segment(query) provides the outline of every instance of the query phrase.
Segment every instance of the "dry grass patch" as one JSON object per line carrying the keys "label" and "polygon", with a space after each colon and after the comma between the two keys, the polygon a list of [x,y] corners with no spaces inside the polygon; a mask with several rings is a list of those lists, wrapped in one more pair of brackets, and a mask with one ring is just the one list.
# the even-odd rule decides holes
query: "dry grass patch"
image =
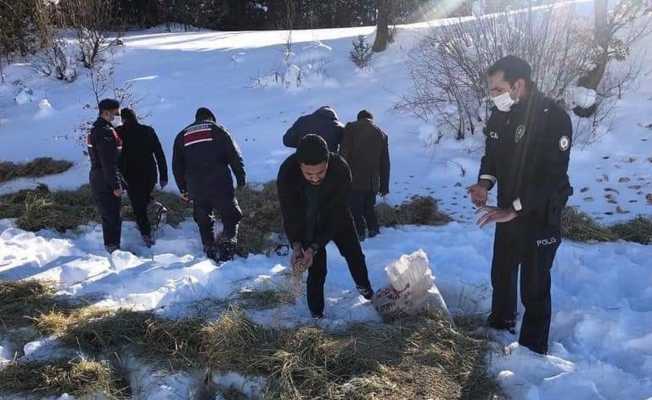
{"label": "dry grass patch", "polygon": [[6,330],[19,328],[31,325],[34,318],[58,306],[64,308],[66,304],[57,302],[54,295],[56,291],[52,283],[30,280],[28,281],[0,281],[0,330]]}
{"label": "dry grass patch", "polygon": [[80,359],[73,360],[61,360],[45,362],[11,363],[0,370],[0,392],[5,393],[35,393],[33,394],[59,396],[65,393],[77,397],[96,394],[102,394],[110,399],[118,399],[127,398],[128,392],[127,385],[120,377],[116,375],[107,363]]}
{"label": "dry grass patch", "polygon": [[381,203],[376,206],[376,210],[380,226],[387,226],[391,227],[399,225],[424,225],[435,226],[444,225],[451,221],[450,217],[439,211],[438,205],[436,200],[429,196],[414,196],[400,205],[392,206],[385,203]]}
{"label": "dry grass patch", "polygon": [[[262,326],[250,320],[241,308],[229,306],[217,320],[190,319],[174,321],[163,319],[150,312],[137,312],[126,310],[111,311],[88,308],[70,312],[50,311],[34,319],[34,326],[43,334],[54,334],[66,345],[91,355],[103,357],[127,351],[147,360],[169,368],[194,370],[207,367],[217,372],[236,372],[246,376],[264,376],[268,383],[263,398],[288,400],[311,399],[380,399],[387,400],[425,398],[452,399],[490,399],[500,394],[494,382],[487,377],[485,361],[486,348],[484,342],[474,339],[454,328],[448,320],[432,315],[384,324],[357,324],[341,332],[328,332],[317,327],[307,326],[290,329],[275,329]],[[30,383],[23,387],[31,389],[43,387],[31,377]],[[65,373],[73,367],[68,366],[66,370],[57,372],[66,381]],[[13,371],[21,371],[22,365],[16,365]],[[265,298],[278,296],[265,293]]]}
{"label": "dry grass patch", "polygon": [[256,188],[249,185],[237,190],[236,196],[243,213],[243,218],[240,224],[238,236],[238,253],[243,256],[250,254],[270,253],[278,244],[274,238],[283,232],[282,220],[276,185],[274,180],[263,185],[262,188]]}
{"label": "dry grass patch", "polygon": [[204,328],[202,351],[210,368],[221,371],[233,371],[252,376],[264,376],[268,378],[267,399],[404,399],[427,398],[450,399],[490,399],[501,395],[495,383],[486,376],[485,354],[486,350],[483,342],[469,337],[453,329],[448,321],[433,316],[397,322],[390,325],[356,325],[341,333],[329,333],[315,327],[276,330],[264,328],[250,321],[241,310],[231,309],[218,320]]}
{"label": "dry grass patch", "polygon": [[57,160],[47,157],[41,157],[26,163],[0,162],[0,183],[14,179],[25,177],[41,177],[49,175],[62,173],[70,169],[73,165],[73,163],[65,160]]}
{"label": "dry grass patch", "polygon": [[621,240],[639,243],[645,245],[652,243],[652,219],[644,216],[640,216],[628,221],[610,226],[605,226],[598,223],[587,214],[573,207],[566,207],[562,214],[562,236],[574,241],[587,242],[593,241],[598,242]]}
{"label": "dry grass patch", "polygon": [[89,186],[85,185],[74,191],[57,191],[51,192],[47,186],[41,184],[36,189],[24,190],[12,194],[0,196],[0,218],[17,218],[16,224],[19,228],[29,231],[37,231],[43,229],[54,229],[61,232],[87,224],[94,220],[99,220],[92,194]]}
{"label": "dry grass patch", "polygon": [[278,307],[282,305],[294,304],[296,299],[295,294],[290,289],[279,286],[274,288],[264,289],[246,289],[239,291],[236,295],[234,300],[240,305],[245,308],[264,309],[269,309]]}
{"label": "dry grass patch", "polygon": [[652,243],[652,218],[640,216],[627,222],[614,225],[610,228],[618,237],[620,239],[627,241],[636,242],[644,245],[648,245]]}
{"label": "dry grass patch", "polygon": [[573,207],[566,207],[562,213],[562,236],[571,240],[583,242],[594,241],[602,242],[607,241],[612,241],[617,239],[616,235],[606,227],[599,224],[587,214]]}
{"label": "dry grass patch", "polygon": [[189,368],[198,366],[198,352],[202,320],[196,319],[169,320],[160,318],[149,312],[137,312],[123,309],[110,310],[88,307],[68,314],[55,311],[37,317],[34,322],[37,329],[44,335],[56,335],[64,345],[80,349],[86,353],[97,355],[104,355],[128,349],[138,355],[151,361],[163,362],[173,368]]}

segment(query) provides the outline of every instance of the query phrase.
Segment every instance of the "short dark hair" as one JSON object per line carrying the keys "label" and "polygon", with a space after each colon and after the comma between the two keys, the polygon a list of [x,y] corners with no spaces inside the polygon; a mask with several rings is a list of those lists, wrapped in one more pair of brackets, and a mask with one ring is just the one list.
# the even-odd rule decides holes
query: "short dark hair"
{"label": "short dark hair", "polygon": [[123,108],[120,113],[123,124],[128,125],[135,125],[139,122],[138,121],[136,114],[134,110],[130,108]]}
{"label": "short dark hair", "polygon": [[357,114],[357,118],[358,120],[365,119],[373,119],[373,115],[368,110],[364,109]]}
{"label": "short dark hair", "polygon": [[531,84],[531,79],[532,69],[529,63],[523,59],[513,55],[509,55],[500,59],[490,66],[487,72],[487,76],[493,76],[499,72],[503,72],[504,79],[511,84],[515,82],[519,79],[524,79],[527,84]]}
{"label": "short dark hair", "polygon": [[209,109],[204,107],[201,107],[196,111],[195,118],[197,121],[201,121],[210,120],[214,122],[216,121],[216,117],[215,116]]}
{"label": "short dark hair", "polygon": [[328,161],[330,155],[327,143],[323,138],[315,134],[308,134],[302,138],[297,148],[296,156],[299,163],[309,165],[317,165]]}
{"label": "short dark hair", "polygon": [[100,114],[104,111],[112,110],[120,108],[120,104],[118,100],[107,98],[102,100],[98,103],[98,107]]}

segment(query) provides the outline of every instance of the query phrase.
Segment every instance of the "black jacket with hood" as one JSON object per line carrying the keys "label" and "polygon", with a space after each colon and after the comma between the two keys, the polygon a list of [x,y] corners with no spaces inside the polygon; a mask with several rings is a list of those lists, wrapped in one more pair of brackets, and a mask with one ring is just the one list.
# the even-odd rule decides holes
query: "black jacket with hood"
{"label": "black jacket with hood", "polygon": [[337,153],[342,140],[344,129],[343,124],[339,121],[336,113],[334,109],[325,105],[314,112],[314,113],[300,117],[285,134],[283,138],[284,145],[292,148],[296,148],[303,137],[308,134],[316,134],[322,137],[328,144],[329,151]]}

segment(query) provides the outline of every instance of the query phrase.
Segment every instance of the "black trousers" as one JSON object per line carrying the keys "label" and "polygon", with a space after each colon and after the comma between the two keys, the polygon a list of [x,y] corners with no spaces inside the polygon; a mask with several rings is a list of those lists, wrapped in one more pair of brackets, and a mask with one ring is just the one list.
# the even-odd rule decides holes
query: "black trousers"
{"label": "black trousers", "polygon": [[127,192],[135,215],[137,225],[141,235],[151,236],[151,224],[148,217],[147,208],[152,198],[151,196],[155,185],[153,181],[145,182],[131,180],[127,182],[128,186]]}
{"label": "black trousers", "polygon": [[193,205],[194,209],[193,211],[194,219],[198,225],[203,246],[205,250],[215,245],[214,226],[214,222],[210,215],[214,212],[218,216],[219,216],[224,227],[223,236],[226,239],[232,239],[236,237],[238,224],[242,217],[242,212],[234,195],[226,195],[209,199],[193,199]]}
{"label": "black trousers", "polygon": [[519,266],[520,270],[521,301],[525,309],[520,332],[519,343],[533,351],[544,354],[548,351],[548,342],[551,317],[551,270],[557,250],[562,241],[559,227],[529,227],[525,228],[514,223],[497,224],[491,275],[493,291],[492,296],[492,313],[490,317],[493,321],[506,326],[512,324],[516,317],[517,307],[516,301]]}
{"label": "black trousers", "polygon": [[376,200],[376,193],[372,191],[353,191],[351,194],[350,204],[357,231],[361,238],[365,237],[365,227],[370,232],[377,232],[379,228],[375,210]]}
{"label": "black trousers", "polygon": [[102,170],[97,171],[91,171],[90,176],[90,183],[94,199],[101,217],[103,232],[104,246],[115,246],[120,247],[121,239],[121,226],[122,222],[120,213],[121,209],[121,198],[117,197],[113,194],[113,189],[105,181],[102,175]]}
{"label": "black trousers", "polygon": [[[356,231],[354,227],[352,218],[348,215],[338,227],[333,240],[341,255],[345,258],[351,275],[357,287],[367,288],[371,287],[368,277],[368,273],[365,258]],[[314,256],[313,263],[308,272],[307,285],[307,300],[310,311],[314,314],[318,314],[323,313],[324,307],[324,288],[327,271],[327,253],[324,247]]]}

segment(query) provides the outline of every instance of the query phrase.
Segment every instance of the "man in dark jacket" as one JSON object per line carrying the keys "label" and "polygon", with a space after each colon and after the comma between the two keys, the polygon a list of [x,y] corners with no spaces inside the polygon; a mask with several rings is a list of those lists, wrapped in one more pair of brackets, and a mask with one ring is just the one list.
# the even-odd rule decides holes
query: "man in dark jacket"
{"label": "man in dark jacket", "polygon": [[122,108],[121,113],[123,125],[119,126],[116,130],[123,143],[123,149],[120,162],[120,168],[127,185],[127,192],[133,208],[139,230],[146,245],[150,248],[154,243],[151,233],[151,226],[147,213],[147,208],[151,200],[151,195],[157,180],[162,190],[168,184],[168,176],[166,159],[157,135],[153,128],[139,123],[134,111],[128,108]]}
{"label": "man in dark jacket", "polygon": [[121,197],[123,193],[122,180],[119,170],[118,158],[122,147],[122,143],[111,123],[119,113],[119,101],[112,99],[104,99],[98,103],[99,115],[87,137],[87,146],[91,164],[89,179],[94,198],[101,216],[102,222],[104,244],[107,251],[111,253],[120,248],[121,234],[121,218],[120,214],[121,204]]}
{"label": "man in dark jacket", "polygon": [[323,106],[311,114],[300,117],[286,133],[283,138],[284,145],[288,147],[296,148],[303,137],[308,134],[316,134],[322,137],[326,141],[331,152],[338,152],[342,139],[344,127],[342,123],[338,120],[337,114],[333,108],[328,106]]}
{"label": "man in dark jacket", "polygon": [[291,264],[293,268],[309,268],[307,283],[307,299],[309,308],[314,318],[323,318],[324,304],[324,287],[327,270],[326,244],[333,241],[346,261],[359,293],[367,299],[371,299],[374,294],[369,281],[365,259],[357,236],[348,204],[351,185],[351,174],[347,164],[339,155],[329,152],[326,142],[320,136],[310,134],[302,139],[295,154],[291,155],[280,167],[277,181],[279,197],[285,231],[293,249]]}
{"label": "man in dark jacket", "polygon": [[360,241],[365,239],[367,229],[369,237],[375,237],[379,232],[379,227],[375,210],[376,198],[377,194],[384,196],[389,193],[390,164],[387,135],[374,124],[372,114],[366,110],[361,110],[358,115],[356,122],[348,123],[345,128],[341,150],[341,154],[349,164],[352,174],[352,184],[351,207]]}
{"label": "man in dark jacket", "polygon": [[[562,211],[572,191],[567,173],[572,137],[572,125],[568,114],[556,103],[539,92],[531,79],[531,68],[527,62],[514,56],[507,56],[494,64],[488,71],[489,89],[495,106],[485,128],[486,140],[485,154],[482,159],[478,183],[468,188],[473,204],[481,208],[482,215],[478,221],[481,226],[493,222],[497,222],[492,267],[492,310],[487,323],[492,328],[514,332],[517,307],[516,303],[518,268],[520,264],[521,299],[525,307],[519,340],[520,344],[538,353],[547,353],[551,311],[551,268],[561,240],[560,229]],[[498,207],[486,207],[487,193],[496,183],[498,187]]]}
{"label": "man in dark jacket", "polygon": [[[238,224],[243,216],[238,205],[233,184],[232,171],[236,178],[238,187],[245,186],[246,178],[243,160],[240,151],[228,132],[222,126],[218,125],[212,112],[206,108],[197,109],[195,122],[184,129],[177,136],[174,144],[173,161],[173,172],[179,189],[184,199],[193,202],[195,220],[198,224],[204,249],[208,257],[215,260],[224,261],[232,259],[236,249]],[[220,240],[216,242],[213,230],[214,222],[210,215],[214,212],[219,214],[224,227]]]}

